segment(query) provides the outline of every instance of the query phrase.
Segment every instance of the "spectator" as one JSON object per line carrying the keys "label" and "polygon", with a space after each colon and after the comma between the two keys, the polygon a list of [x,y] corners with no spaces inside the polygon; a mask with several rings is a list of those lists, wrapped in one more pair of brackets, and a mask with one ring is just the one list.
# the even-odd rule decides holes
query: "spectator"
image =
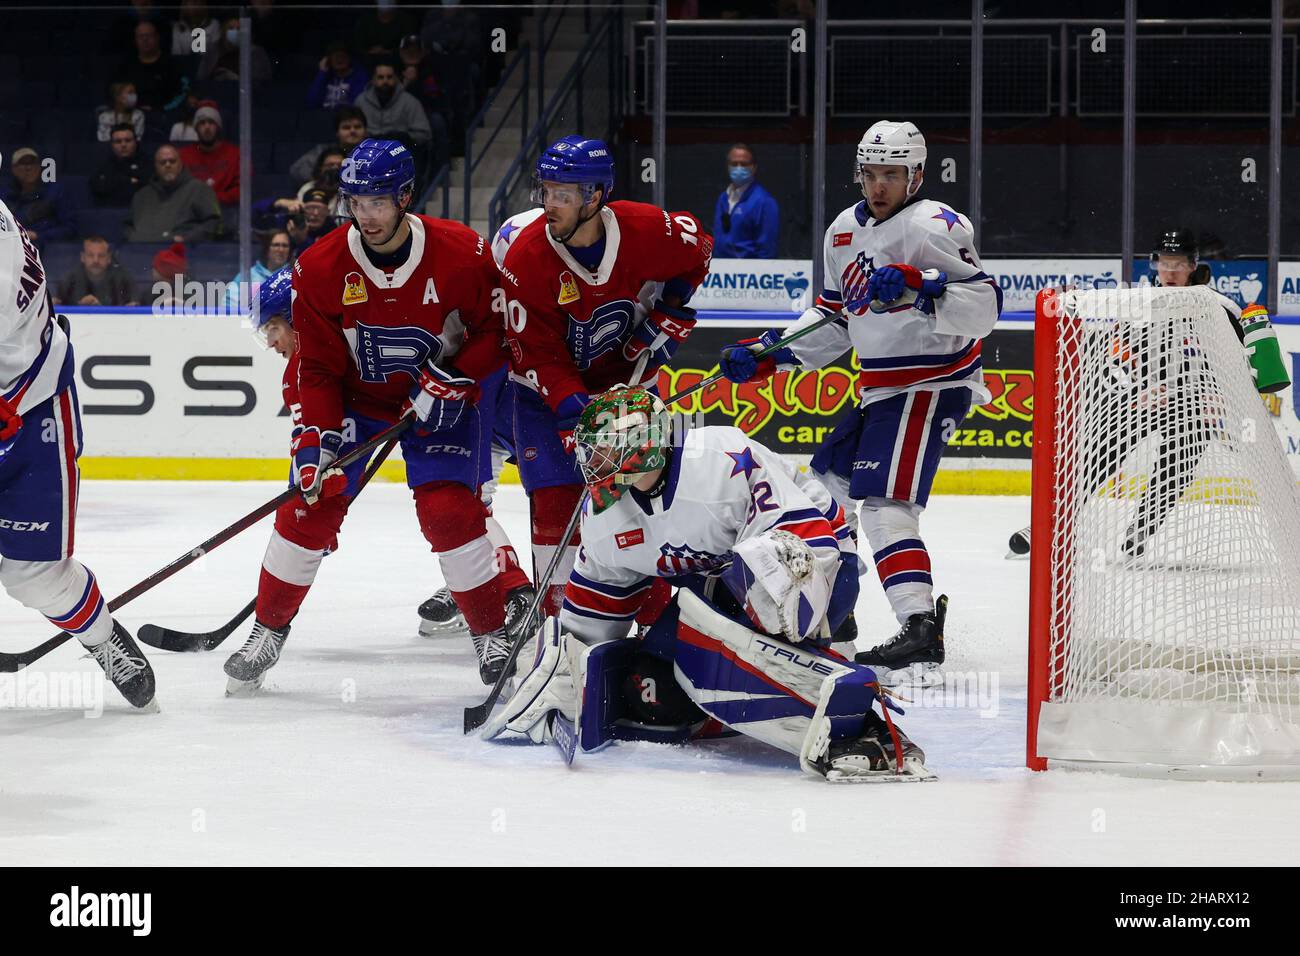
{"label": "spectator", "polygon": [[[199,64],[197,78],[200,82],[213,81],[239,81],[239,46],[241,42],[238,17],[229,17],[224,21],[222,34],[217,44],[209,47]],[[270,60],[263,48],[254,44],[250,53],[252,85],[256,87],[269,82],[273,71]]]}
{"label": "spectator", "polygon": [[757,166],[752,148],[742,143],[736,143],[728,152],[727,161],[730,183],[717,200],[712,228],[715,258],[775,258],[777,254],[779,229],[779,211],[776,201],[757,181]]}
{"label": "spectator", "polygon": [[111,155],[91,178],[89,185],[95,204],[102,207],[128,207],[136,192],[146,184],[151,174],[146,159],[139,155],[139,141],[133,127],[124,123],[112,127],[110,141]]}
{"label": "spectator", "polygon": [[198,143],[185,145],[179,150],[182,162],[191,175],[211,187],[222,205],[233,206],[238,204],[240,189],[240,149],[222,137],[222,117],[215,104],[201,106],[195,111],[194,124],[198,137]]}
{"label": "spectator", "polygon": [[430,123],[418,99],[399,87],[396,62],[391,58],[384,58],[377,62],[372,72],[370,84],[354,104],[363,111],[370,135],[377,138],[397,138],[419,146],[428,146],[432,138]]}
{"label": "spectator", "polygon": [[350,104],[364,91],[367,81],[366,72],[353,63],[346,44],[339,39],[330,44],[326,54],[320,61],[318,72],[307,94],[308,107],[331,109]]}
{"label": "spectator", "polygon": [[443,104],[443,92],[431,58],[424,49],[418,36],[411,34],[401,41],[399,57],[401,62],[400,82],[406,91],[420,101],[426,111],[441,111]]}
{"label": "spectator", "polygon": [[79,265],[72,268],[58,284],[54,297],[55,303],[61,305],[73,304],[77,305],[136,306],[130,275],[121,265],[115,262],[109,242],[101,236],[91,236],[84,239]]}
{"label": "spectator", "polygon": [[45,242],[75,237],[73,214],[61,184],[56,181],[43,182],[41,158],[32,147],[22,147],[13,152],[10,162],[13,182],[2,197],[19,223],[24,226],[33,242],[40,248]]}
{"label": "spectator", "polygon": [[165,111],[175,109],[183,100],[190,82],[172,58],[161,51],[158,27],[151,21],[143,20],[134,27],[135,54],[121,63],[116,72],[116,79],[134,84],[138,96],[137,105],[144,111]]}
{"label": "spectator", "polygon": [[152,261],[152,275],[153,283],[151,288],[153,308],[153,312],[170,311],[184,302],[185,273],[187,268],[187,257],[184,245],[178,240],[168,248],[157,253]]}
{"label": "spectator", "polygon": [[306,193],[303,200],[301,213],[289,218],[287,230],[299,255],[319,238],[332,230],[336,225],[331,215],[330,196],[322,190],[314,189]]}
{"label": "spectator", "polygon": [[136,138],[143,138],[145,129],[145,117],[143,111],[136,107],[138,97],[134,84],[128,81],[121,81],[110,84],[109,90],[109,104],[99,107],[97,138],[99,142],[110,142],[111,131],[117,124],[127,124],[134,130]]}
{"label": "spectator", "polygon": [[154,158],[155,176],[132,200],[130,216],[124,229],[128,242],[200,241],[215,238],[221,234],[222,221],[219,203],[211,187],[195,179],[183,166],[177,148],[167,143],[158,148]]}
{"label": "spectator", "polygon": [[416,29],[415,21],[408,13],[398,10],[395,0],[376,0],[375,9],[362,14],[358,19],[352,33],[353,39],[359,49],[370,55],[395,54],[402,39]]}
{"label": "spectator", "polygon": [[[288,263],[292,250],[291,238],[287,230],[276,230],[267,236],[260,259],[250,268],[251,282],[250,302],[257,296],[259,285]],[[240,273],[227,285],[226,302],[228,308],[236,310],[241,309],[240,288],[245,279],[245,273]]]}
{"label": "spectator", "polygon": [[198,142],[199,137],[195,125],[195,115],[198,109],[203,106],[218,106],[214,100],[200,99],[192,89],[186,96],[179,110],[178,119],[173,124],[167,137],[168,141],[174,143],[187,143]]}
{"label": "spectator", "polygon": [[309,150],[297,159],[290,168],[289,173],[295,188],[311,179],[317,163],[322,153],[331,146],[336,145],[348,154],[368,135],[366,116],[362,110],[355,106],[345,106],[337,109],[335,113],[336,143],[319,145]]}
{"label": "spectator", "polygon": [[253,204],[252,212],[255,228],[263,230],[285,226],[290,216],[301,214],[303,200],[307,192],[314,189],[321,190],[331,197],[330,205],[332,214],[337,222],[341,214],[342,198],[338,193],[338,180],[342,162],[346,155],[343,149],[337,146],[328,146],[321,154],[311,179],[298,190],[295,196],[259,200]]}
{"label": "spectator", "polygon": [[[217,20],[210,16],[207,5],[199,0],[181,0],[179,17],[172,26],[171,51],[172,56],[186,56],[194,54],[200,54],[216,45],[220,36],[220,26]],[[202,51],[195,48],[194,30],[201,30],[206,34]]]}

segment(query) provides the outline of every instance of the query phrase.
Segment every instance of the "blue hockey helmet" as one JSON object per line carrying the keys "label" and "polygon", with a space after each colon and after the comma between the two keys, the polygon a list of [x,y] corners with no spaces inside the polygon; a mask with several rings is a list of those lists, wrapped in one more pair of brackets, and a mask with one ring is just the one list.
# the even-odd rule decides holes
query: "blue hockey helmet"
{"label": "blue hockey helmet", "polygon": [[598,186],[602,191],[602,205],[610,199],[614,183],[614,161],[611,149],[601,140],[572,135],[556,141],[542,153],[535,166],[533,200],[543,202],[545,197],[539,185],[543,182],[572,183],[582,187],[582,201],[587,202]]}
{"label": "blue hockey helmet", "polygon": [[293,266],[287,264],[262,283],[259,288],[252,318],[254,334],[266,345],[266,326],[269,321],[276,318],[283,318],[291,327],[292,280]]}
{"label": "blue hockey helmet", "polygon": [[355,147],[351,154],[344,159],[340,170],[339,189],[344,196],[373,196],[392,195],[396,201],[402,193],[414,190],[415,162],[410,150],[399,141],[391,140],[366,139]]}

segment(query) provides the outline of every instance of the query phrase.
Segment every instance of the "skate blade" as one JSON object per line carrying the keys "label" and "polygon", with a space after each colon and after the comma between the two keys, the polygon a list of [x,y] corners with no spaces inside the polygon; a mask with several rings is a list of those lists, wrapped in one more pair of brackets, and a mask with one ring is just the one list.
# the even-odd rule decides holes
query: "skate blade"
{"label": "skate blade", "polygon": [[920,783],[937,781],[939,777],[915,759],[904,759],[901,773],[891,771],[879,771],[854,773],[831,769],[827,771],[825,778],[828,783],[839,784],[878,784],[901,783]]}
{"label": "skate blade", "polygon": [[160,713],[160,708],[156,696],[143,706],[132,708],[136,713],[145,714],[156,714]]}
{"label": "skate blade", "polygon": [[226,697],[245,698],[256,696],[263,686],[264,680],[264,675],[250,681],[243,681],[232,678],[228,678],[225,694]]}
{"label": "skate blade", "polygon": [[1004,556],[1006,560],[1019,561],[1027,561],[1029,558],[1029,552],[1019,553],[1009,550]]}
{"label": "skate blade", "polygon": [[468,636],[468,630],[463,624],[457,623],[441,624],[421,619],[418,631],[419,637],[430,638],[459,637]]}
{"label": "skate blade", "polygon": [[943,685],[944,677],[939,665],[931,663],[918,663],[900,669],[876,672],[882,686],[899,691],[920,690]]}

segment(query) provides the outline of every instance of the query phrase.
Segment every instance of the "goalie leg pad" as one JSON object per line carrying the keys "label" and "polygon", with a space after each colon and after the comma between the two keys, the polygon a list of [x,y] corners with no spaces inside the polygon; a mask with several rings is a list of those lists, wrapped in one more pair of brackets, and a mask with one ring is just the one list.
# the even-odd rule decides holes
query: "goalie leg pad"
{"label": "goalie leg pad", "polygon": [[536,638],[537,653],[531,670],[505,705],[494,712],[484,726],[482,736],[488,740],[507,732],[526,736],[535,743],[547,743],[549,734],[547,715],[556,709],[573,724],[577,722],[580,698],[573,676],[573,667],[568,644],[581,644],[562,631],[557,618],[548,618],[539,629]]}
{"label": "goalie leg pad", "polygon": [[842,660],[813,647],[797,646],[756,632],[724,616],[692,592],[682,590],[678,592],[679,612],[674,673],[688,695],[704,712],[734,729],[797,756],[805,752],[808,735],[824,725],[827,740],[861,735],[867,714],[877,697],[878,681],[871,668]]}

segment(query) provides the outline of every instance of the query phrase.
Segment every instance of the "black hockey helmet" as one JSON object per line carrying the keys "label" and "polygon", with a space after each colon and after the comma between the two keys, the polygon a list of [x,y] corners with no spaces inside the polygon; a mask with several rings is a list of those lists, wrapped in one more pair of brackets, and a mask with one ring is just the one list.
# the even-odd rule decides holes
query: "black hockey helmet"
{"label": "black hockey helmet", "polygon": [[1198,260],[1198,251],[1195,236],[1191,230],[1182,228],[1173,228],[1163,232],[1150,256],[1150,262],[1156,263],[1160,255],[1180,255],[1188,257],[1194,266]]}

